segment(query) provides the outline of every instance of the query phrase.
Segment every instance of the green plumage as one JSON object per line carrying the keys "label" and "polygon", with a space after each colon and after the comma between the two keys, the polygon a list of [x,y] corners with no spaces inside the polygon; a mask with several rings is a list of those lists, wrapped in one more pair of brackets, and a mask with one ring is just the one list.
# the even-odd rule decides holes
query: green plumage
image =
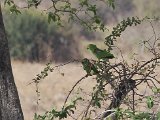
{"label": "green plumage", "polygon": [[108,51],[104,49],[105,50],[102,50],[98,48],[97,47],[97,46],[93,44],[89,44],[87,48],[88,49],[100,60],[102,60],[113,59],[114,57],[115,56]]}
{"label": "green plumage", "polygon": [[94,75],[99,73],[96,67],[86,58],[85,57],[82,61],[83,68],[87,73],[89,75]]}

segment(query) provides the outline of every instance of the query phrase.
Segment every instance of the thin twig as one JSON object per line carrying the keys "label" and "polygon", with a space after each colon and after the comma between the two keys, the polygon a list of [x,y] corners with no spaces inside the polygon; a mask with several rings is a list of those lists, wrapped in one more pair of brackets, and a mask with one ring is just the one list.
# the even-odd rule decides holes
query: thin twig
{"label": "thin twig", "polygon": [[86,75],[77,81],[69,92],[69,93],[66,98],[64,103],[63,108],[64,108],[66,104],[69,97],[76,86],[84,79],[88,77],[88,74],[86,74]]}

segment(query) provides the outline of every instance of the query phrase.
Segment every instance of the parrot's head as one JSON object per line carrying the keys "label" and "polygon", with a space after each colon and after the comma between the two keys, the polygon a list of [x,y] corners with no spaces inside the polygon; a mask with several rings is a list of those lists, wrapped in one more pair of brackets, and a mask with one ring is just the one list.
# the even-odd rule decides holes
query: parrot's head
{"label": "parrot's head", "polygon": [[88,50],[94,51],[97,47],[97,46],[93,44],[89,44],[87,47]]}

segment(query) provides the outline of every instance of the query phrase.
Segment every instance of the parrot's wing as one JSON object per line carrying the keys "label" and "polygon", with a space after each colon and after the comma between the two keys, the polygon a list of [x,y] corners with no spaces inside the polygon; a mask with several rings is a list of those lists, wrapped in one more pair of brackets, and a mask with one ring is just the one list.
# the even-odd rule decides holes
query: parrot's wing
{"label": "parrot's wing", "polygon": [[102,50],[98,48],[95,52],[94,55],[99,59],[110,59],[114,58],[114,55],[109,52],[105,50]]}
{"label": "parrot's wing", "polygon": [[96,67],[92,64],[93,75],[94,74],[100,73],[99,72]]}
{"label": "parrot's wing", "polygon": [[87,48],[88,49],[100,60],[101,59],[110,59],[114,58],[114,55],[112,54],[108,51],[99,49],[98,47],[97,49],[97,46],[93,44],[89,44]]}
{"label": "parrot's wing", "polygon": [[85,58],[85,59],[82,60],[83,69],[88,73],[86,74],[90,74],[91,68],[90,70],[89,60]]}
{"label": "parrot's wing", "polygon": [[105,58],[111,59],[115,58],[113,57],[115,56],[108,51],[104,50]]}

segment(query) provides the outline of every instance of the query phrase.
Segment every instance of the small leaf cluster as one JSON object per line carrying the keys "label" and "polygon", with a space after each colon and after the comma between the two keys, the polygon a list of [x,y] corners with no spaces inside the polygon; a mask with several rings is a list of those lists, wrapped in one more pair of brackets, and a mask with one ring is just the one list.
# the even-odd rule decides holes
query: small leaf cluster
{"label": "small leaf cluster", "polygon": [[28,9],[29,8],[33,6],[36,8],[37,8],[37,7],[41,2],[43,0],[27,0],[28,5]]}
{"label": "small leaf cluster", "polygon": [[155,93],[153,94],[159,94],[160,92],[160,88],[158,88],[154,87],[153,89],[152,87],[152,91]]}
{"label": "small leaf cluster", "polygon": [[153,106],[154,104],[153,98],[150,96],[148,96],[147,99],[147,106],[150,110]]}
{"label": "small leaf cluster", "polygon": [[135,120],[151,120],[152,116],[149,112],[134,112],[128,109],[124,110],[120,108],[117,108],[115,112],[116,119],[118,120],[122,120],[130,118],[130,119]]}
{"label": "small leaf cluster", "polygon": [[55,108],[50,111],[48,111],[43,115],[38,115],[37,112],[34,116],[34,120],[53,120],[55,118],[63,119],[68,117],[69,116],[71,115],[69,114],[74,114],[74,110],[76,109],[76,105],[77,101],[82,100],[82,99],[83,98],[79,97],[74,100],[69,104],[65,106],[59,111],[55,109]]}
{"label": "small leaf cluster", "polygon": [[118,38],[116,37],[120,37],[123,31],[125,31],[128,26],[133,26],[133,25],[137,26],[139,23],[140,25],[143,20],[141,20],[137,17],[135,17],[129,18],[129,16],[126,20],[122,20],[119,24],[118,23],[116,27],[113,27],[113,30],[110,35],[105,38],[106,40],[105,39],[105,44],[109,47],[113,46],[114,45],[114,41]]}
{"label": "small leaf cluster", "polygon": [[15,1],[9,0],[5,0],[4,4],[9,6],[9,9],[11,13],[16,13],[17,15],[21,13],[17,8],[17,7],[14,2]]}
{"label": "small leaf cluster", "polygon": [[111,8],[115,9],[115,0],[107,0],[108,3],[110,7],[113,7]]}
{"label": "small leaf cluster", "polygon": [[52,68],[50,63],[47,63],[45,68],[41,71],[41,73],[36,75],[36,76],[37,77],[32,80],[36,83],[39,83],[41,79],[43,79],[47,77],[48,76],[48,72],[53,72],[54,69]]}
{"label": "small leaf cluster", "polygon": [[[91,13],[92,17],[91,15],[91,20],[92,24],[91,24],[88,26],[87,26],[89,30],[94,30],[99,29],[103,31],[105,31],[106,28],[105,27],[101,20],[102,19],[98,16],[97,11],[98,11],[97,8],[96,4],[90,4],[89,0],[79,0],[80,4],[80,5],[82,8],[86,7],[86,9],[85,13],[88,13],[86,14]],[[81,24],[85,26],[85,23],[81,22],[83,23]]]}
{"label": "small leaf cluster", "polygon": [[86,10],[89,11],[95,15],[97,15],[97,9],[96,5],[93,5],[89,3],[89,0],[79,0],[80,3],[79,3],[81,7],[86,7]]}
{"label": "small leaf cluster", "polygon": [[133,111],[126,110],[128,111],[126,111],[122,114],[125,115],[126,114],[128,118],[131,118],[133,120],[151,120],[151,118],[150,113],[146,112],[139,112],[135,114]]}
{"label": "small leaf cluster", "polygon": [[95,107],[101,108],[101,103],[106,97],[107,96],[104,83],[106,82],[103,81],[99,81],[95,87],[93,87],[92,100],[92,106]]}
{"label": "small leaf cluster", "polygon": [[[121,108],[117,108],[115,114],[115,115],[118,120],[130,118],[133,120],[152,120],[150,119],[160,120],[160,111],[159,111],[156,113],[155,114],[143,111],[144,112],[134,111],[133,111],[129,109],[124,110]],[[152,96],[148,96],[147,98],[146,96],[146,102],[148,109],[151,109],[153,107],[154,103],[154,98]]]}
{"label": "small leaf cluster", "polygon": [[59,15],[55,13],[49,12],[48,15],[48,23],[51,23],[53,21],[55,23],[57,24],[55,25],[62,26],[61,21],[61,19]]}

